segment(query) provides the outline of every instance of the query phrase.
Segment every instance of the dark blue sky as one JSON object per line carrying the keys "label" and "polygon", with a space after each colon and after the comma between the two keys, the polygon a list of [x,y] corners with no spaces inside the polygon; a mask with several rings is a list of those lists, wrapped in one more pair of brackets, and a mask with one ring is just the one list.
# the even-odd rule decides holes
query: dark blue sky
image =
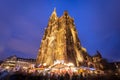
{"label": "dark blue sky", "polygon": [[76,27],[77,29],[79,38],[83,47],[85,47],[90,55],[94,55],[96,52],[96,50],[99,50],[104,58],[106,58],[109,60],[119,60],[120,62],[120,0],[0,0],[0,59],[3,59],[7,57],[12,55],[16,55],[20,57],[32,58],[36,58],[38,50],[42,37],[44,33],[44,29],[47,25],[50,16],[54,8],[55,7],[56,7],[58,16],[62,15],[64,10],[68,11],[70,16],[74,18]]}

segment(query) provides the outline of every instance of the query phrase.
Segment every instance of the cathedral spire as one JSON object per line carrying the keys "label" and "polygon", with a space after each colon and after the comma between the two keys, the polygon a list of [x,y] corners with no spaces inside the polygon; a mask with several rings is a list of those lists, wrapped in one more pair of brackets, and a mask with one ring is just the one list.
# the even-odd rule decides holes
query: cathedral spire
{"label": "cathedral spire", "polygon": [[54,21],[55,20],[59,17],[57,17],[56,8],[54,8],[54,11],[52,13],[50,17],[50,20]]}
{"label": "cathedral spire", "polygon": [[38,64],[42,64],[46,63],[48,66],[53,65],[55,61],[61,61],[65,63],[69,63],[69,62],[74,64],[75,66],[79,66],[81,62],[83,62],[85,59],[87,55],[87,53],[85,49],[83,49],[81,45],[80,44],[80,43],[77,32],[76,31],[75,25],[73,25],[73,21],[71,17],[69,16],[67,11],[65,11],[63,15],[61,17],[57,17],[56,10],[56,8],[54,8],[54,10],[51,15],[46,29],[45,32],[44,36],[41,43],[40,49],[38,53],[37,60],[36,59],[37,63]]}
{"label": "cathedral spire", "polygon": [[55,6],[53,13],[57,14],[56,13],[56,8]]}

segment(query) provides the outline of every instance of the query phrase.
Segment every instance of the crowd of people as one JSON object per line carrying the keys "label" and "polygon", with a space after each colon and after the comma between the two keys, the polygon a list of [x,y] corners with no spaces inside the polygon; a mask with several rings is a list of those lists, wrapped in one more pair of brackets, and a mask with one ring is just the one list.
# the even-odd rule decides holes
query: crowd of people
{"label": "crowd of people", "polygon": [[55,70],[51,71],[53,70],[47,71],[33,70],[33,72],[29,72],[29,70],[20,69],[16,71],[16,69],[14,72],[14,69],[4,70],[0,69],[0,80],[120,80],[120,76],[112,75],[108,75],[110,74],[104,75],[99,74],[84,72],[86,71],[78,72],[79,71],[74,72],[71,70],[64,70],[66,69],[62,70],[57,70],[53,71]]}
{"label": "crowd of people", "polygon": [[[0,80],[120,80],[120,77],[119,76],[111,75],[104,76],[100,75],[95,76],[91,75],[86,75],[82,73],[78,74],[79,73],[74,72],[71,74],[67,72],[63,73],[50,72],[44,73],[45,72],[37,73],[39,72],[31,73],[26,73],[18,71],[13,73],[11,74],[12,73],[9,74],[8,72],[4,72],[7,74],[3,76],[5,77],[0,78]],[[1,73],[0,75],[1,77]]]}

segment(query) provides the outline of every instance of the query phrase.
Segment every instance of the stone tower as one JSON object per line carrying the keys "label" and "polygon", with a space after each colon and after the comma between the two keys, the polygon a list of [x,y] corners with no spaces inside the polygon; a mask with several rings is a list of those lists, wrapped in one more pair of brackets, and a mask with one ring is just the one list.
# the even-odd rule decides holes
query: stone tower
{"label": "stone tower", "polygon": [[84,61],[86,57],[87,55],[88,57],[88,55],[85,48],[82,47],[78,37],[78,35],[75,27],[73,18],[70,17],[67,11],[65,11],[61,17],[57,17],[56,9],[55,8],[51,15],[46,29],[45,28],[45,32],[42,40],[41,43],[38,54],[37,59],[37,64],[42,64],[46,63],[47,65],[51,65],[55,62],[54,61],[58,60],[62,60],[66,63],[72,62],[75,66],[79,66],[79,63]]}

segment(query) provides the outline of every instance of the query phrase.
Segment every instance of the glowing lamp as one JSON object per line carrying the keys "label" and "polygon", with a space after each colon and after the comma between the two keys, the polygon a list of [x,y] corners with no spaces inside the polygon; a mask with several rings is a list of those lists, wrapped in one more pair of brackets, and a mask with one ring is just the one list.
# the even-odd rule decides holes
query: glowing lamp
{"label": "glowing lamp", "polygon": [[44,63],[43,66],[46,66],[48,64]]}
{"label": "glowing lamp", "polygon": [[6,69],[9,69],[11,67],[7,66],[6,65]]}
{"label": "glowing lamp", "polygon": [[68,66],[74,66],[74,64],[72,63],[68,63]]}

